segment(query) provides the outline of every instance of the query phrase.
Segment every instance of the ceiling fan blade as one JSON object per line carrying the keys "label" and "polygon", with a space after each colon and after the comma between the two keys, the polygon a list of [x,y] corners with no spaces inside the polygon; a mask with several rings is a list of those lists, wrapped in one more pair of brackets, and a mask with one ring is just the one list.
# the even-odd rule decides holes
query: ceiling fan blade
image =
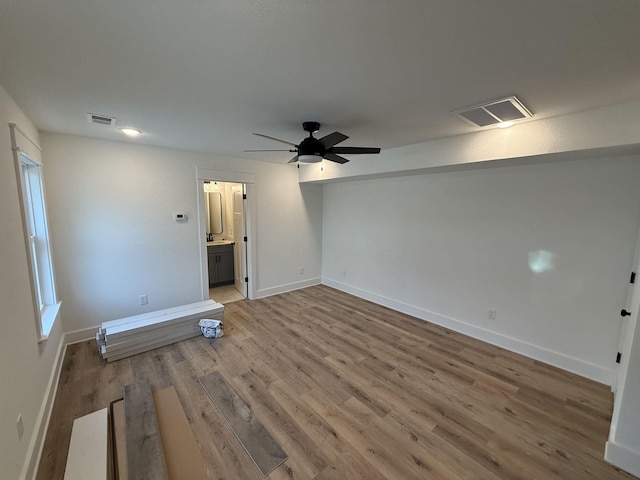
{"label": "ceiling fan blade", "polygon": [[286,163],[294,163],[298,161],[298,157],[297,155],[295,156],[290,160]]}
{"label": "ceiling fan blade", "polygon": [[376,154],[380,153],[381,149],[377,147],[334,147],[330,149],[330,152],[340,154]]}
{"label": "ceiling fan blade", "polygon": [[255,150],[245,150],[242,152],[295,152],[295,150],[287,149],[289,150],[284,150],[276,149],[278,150],[270,149],[257,149]]}
{"label": "ceiling fan blade", "polygon": [[330,134],[323,137],[317,140],[324,146],[325,149],[327,149],[349,138],[349,137],[339,132],[334,132]]}
{"label": "ceiling fan blade", "polygon": [[349,160],[333,153],[329,152],[325,152],[323,156],[324,159],[335,162],[341,164],[347,163]]}
{"label": "ceiling fan blade", "polygon": [[254,135],[262,137],[276,141],[282,143],[287,144],[293,146],[297,148],[297,145],[293,143],[283,140],[277,138],[262,134],[258,133],[253,133]]}

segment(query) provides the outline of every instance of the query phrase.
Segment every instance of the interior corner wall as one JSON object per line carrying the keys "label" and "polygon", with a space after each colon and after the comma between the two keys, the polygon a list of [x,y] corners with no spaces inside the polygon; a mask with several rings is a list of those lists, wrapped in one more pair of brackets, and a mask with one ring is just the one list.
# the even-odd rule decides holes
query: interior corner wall
{"label": "interior corner wall", "polygon": [[[0,226],[0,326],[0,453],[1,477],[9,479],[29,478],[34,468],[48,418],[51,399],[57,377],[56,367],[62,351],[62,331],[60,322],[56,322],[46,342],[38,343],[38,339],[24,236],[15,168],[8,123],[14,123],[32,139],[38,141],[38,132],[30,121],[0,85]],[[16,422],[19,414],[23,415],[24,433],[19,440]]]}
{"label": "interior corner wall", "polygon": [[[607,384],[611,385],[620,331],[620,308],[624,306],[640,218],[640,158],[633,156],[460,170],[451,172],[325,184],[323,194],[323,283],[504,347]],[[496,319],[488,319],[489,308],[496,310]]]}
{"label": "interior corner wall", "polygon": [[[119,142],[43,132],[41,136],[47,166],[45,173],[58,288],[66,331],[91,331],[104,321],[202,300],[200,251],[205,238],[199,239],[197,195],[202,195],[196,181],[197,166],[222,171],[253,173],[256,211],[251,213],[255,227],[255,286],[258,297],[320,282],[321,268],[322,188],[318,185],[298,185],[297,168],[293,166],[153,147],[133,142]],[[186,213],[187,223],[178,223],[173,219],[176,212]],[[140,306],[138,300],[141,294],[148,295],[148,305]]]}

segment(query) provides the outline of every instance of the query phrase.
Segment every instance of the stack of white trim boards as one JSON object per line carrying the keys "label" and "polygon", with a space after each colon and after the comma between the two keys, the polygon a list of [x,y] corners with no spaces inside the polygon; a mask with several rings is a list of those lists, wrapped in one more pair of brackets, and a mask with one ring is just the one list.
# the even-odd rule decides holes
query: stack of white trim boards
{"label": "stack of white trim boards", "polygon": [[101,355],[108,361],[113,361],[140,353],[202,334],[198,322],[202,318],[221,320],[224,312],[224,306],[212,300],[208,300],[200,302],[105,322],[101,326],[97,333],[96,338]]}

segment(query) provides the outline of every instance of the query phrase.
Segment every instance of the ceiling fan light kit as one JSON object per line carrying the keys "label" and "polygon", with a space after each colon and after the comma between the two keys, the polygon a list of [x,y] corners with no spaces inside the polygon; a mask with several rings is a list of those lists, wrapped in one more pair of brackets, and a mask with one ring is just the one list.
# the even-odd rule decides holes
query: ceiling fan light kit
{"label": "ceiling fan light kit", "polygon": [[317,163],[322,161],[323,157],[320,155],[312,154],[314,155],[298,155],[297,157],[297,161],[303,163]]}
{"label": "ceiling fan light kit", "polygon": [[[344,141],[350,137],[339,132],[335,132],[318,139],[312,135],[320,129],[320,123],[309,121],[303,123],[303,129],[309,133],[308,137],[304,139],[297,145],[293,143],[263,134],[255,133],[253,134],[272,140],[292,146],[294,148],[287,150],[277,150],[297,153],[288,163],[317,163],[322,161],[323,159],[342,164],[347,163],[349,160],[340,155],[345,154],[351,155],[358,154],[376,154],[380,153],[380,148],[376,147],[336,147],[335,145]],[[275,150],[245,150],[245,152],[273,151]]]}

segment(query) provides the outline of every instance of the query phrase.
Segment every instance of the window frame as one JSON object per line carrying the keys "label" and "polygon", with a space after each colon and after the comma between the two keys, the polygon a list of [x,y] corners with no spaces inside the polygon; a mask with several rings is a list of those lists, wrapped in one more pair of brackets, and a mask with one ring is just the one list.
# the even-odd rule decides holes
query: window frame
{"label": "window frame", "polygon": [[38,343],[47,339],[58,317],[61,304],[58,300],[57,295],[51,250],[44,186],[43,165],[29,152],[17,145],[16,130],[39,150],[39,146],[32,141],[14,125],[10,124],[18,189],[19,193],[27,262],[29,266],[29,272],[31,291],[36,321],[36,330]]}

